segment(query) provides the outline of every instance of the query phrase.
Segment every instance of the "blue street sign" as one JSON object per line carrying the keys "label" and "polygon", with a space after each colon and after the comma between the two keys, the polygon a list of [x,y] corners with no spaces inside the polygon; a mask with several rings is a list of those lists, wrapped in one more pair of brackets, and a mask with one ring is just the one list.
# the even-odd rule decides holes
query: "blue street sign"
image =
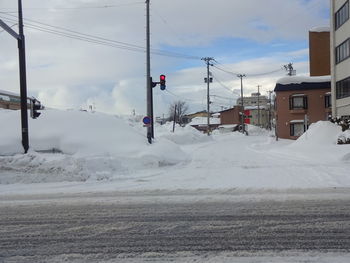
{"label": "blue street sign", "polygon": [[147,125],[151,124],[151,120],[150,117],[146,116],[143,118],[143,122],[146,126]]}

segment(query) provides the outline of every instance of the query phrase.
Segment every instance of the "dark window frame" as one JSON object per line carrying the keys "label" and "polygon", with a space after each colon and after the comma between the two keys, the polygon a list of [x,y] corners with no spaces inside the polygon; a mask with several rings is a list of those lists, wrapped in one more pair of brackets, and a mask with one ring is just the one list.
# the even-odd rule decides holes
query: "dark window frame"
{"label": "dark window frame", "polygon": [[[338,9],[334,16],[334,22],[335,30],[339,29],[345,22],[349,20],[349,0],[348,0]],[[345,14],[343,13],[344,11],[345,13]]]}
{"label": "dark window frame", "polygon": [[[350,38],[347,39],[335,48],[335,56],[336,64],[338,64],[342,62],[350,57]],[[343,55],[342,52],[345,51],[346,51],[346,44],[347,46],[347,55],[341,56]],[[344,49],[344,50],[342,49],[343,47]]]}
{"label": "dark window frame", "polygon": [[325,94],[324,98],[325,108],[331,108],[332,106],[331,94]]}
{"label": "dark window frame", "polygon": [[336,100],[345,98],[350,97],[350,77],[348,77],[344,79],[336,82]]}
{"label": "dark window frame", "polygon": [[[289,99],[289,109],[292,110],[304,110],[308,109],[308,100],[307,95],[301,95],[299,96],[295,95],[291,95]],[[294,100],[292,100],[296,98],[303,98],[303,106],[301,107],[296,107],[294,104]]]}
{"label": "dark window frame", "polygon": [[302,125],[303,127],[303,131],[304,129],[303,133],[305,133],[305,131],[306,131],[304,122],[293,122],[295,123],[290,123],[290,136],[292,136],[297,137],[302,135],[295,135],[295,125]]}

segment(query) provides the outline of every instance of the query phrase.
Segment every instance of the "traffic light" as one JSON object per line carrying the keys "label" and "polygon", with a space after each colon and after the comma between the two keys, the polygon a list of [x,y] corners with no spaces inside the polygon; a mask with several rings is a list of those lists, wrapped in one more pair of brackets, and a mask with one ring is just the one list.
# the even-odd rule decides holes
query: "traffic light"
{"label": "traffic light", "polygon": [[160,75],[160,88],[161,90],[165,90],[166,86],[166,76],[164,75]]}
{"label": "traffic light", "polygon": [[40,101],[36,100],[37,99],[32,99],[31,102],[31,107],[30,111],[31,115],[31,118],[35,119],[39,117],[41,114],[41,113],[37,111],[42,109],[42,105],[41,105]]}

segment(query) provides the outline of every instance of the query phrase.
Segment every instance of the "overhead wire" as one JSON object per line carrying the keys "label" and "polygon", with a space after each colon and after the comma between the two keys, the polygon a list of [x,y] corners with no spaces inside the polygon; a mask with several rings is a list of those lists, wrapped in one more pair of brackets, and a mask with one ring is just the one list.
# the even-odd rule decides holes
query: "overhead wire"
{"label": "overhead wire", "polygon": [[237,95],[241,95],[240,94],[228,87],[224,84],[214,75],[212,75],[213,77],[221,86],[222,87],[228,91],[229,91]]}
{"label": "overhead wire", "polygon": [[[127,50],[132,51],[143,52],[147,52],[145,47],[120,41],[105,38],[89,34],[82,33],[77,31],[61,27],[51,25],[30,19],[24,19],[33,23],[26,22],[25,25],[29,28],[37,30],[42,32],[54,34],[61,36],[75,39],[92,43],[104,45],[108,46]],[[151,53],[155,55],[165,56],[170,57],[188,59],[198,60],[201,58],[193,56],[169,51],[155,49],[151,49]],[[2,17],[3,19],[11,22],[16,21],[12,18]],[[6,16],[16,17],[15,15],[5,14]],[[2,11],[0,14],[4,14]]]}
{"label": "overhead wire", "polygon": [[191,102],[197,102],[196,100],[188,99],[189,98],[184,98],[172,92],[167,89],[164,90],[164,91],[175,97],[176,97],[184,101]]}
{"label": "overhead wire", "polygon": [[[90,6],[70,7],[27,7],[29,8],[24,7],[23,10],[46,10],[50,11],[63,10],[75,10],[94,9],[104,9],[120,7],[125,6],[129,6],[139,4],[144,4],[144,2],[134,2],[130,3],[116,4],[111,4],[96,6]],[[17,10],[17,8],[0,8],[0,10],[10,10],[10,12],[8,13],[15,13],[18,11],[14,11],[12,12],[11,10]]]}

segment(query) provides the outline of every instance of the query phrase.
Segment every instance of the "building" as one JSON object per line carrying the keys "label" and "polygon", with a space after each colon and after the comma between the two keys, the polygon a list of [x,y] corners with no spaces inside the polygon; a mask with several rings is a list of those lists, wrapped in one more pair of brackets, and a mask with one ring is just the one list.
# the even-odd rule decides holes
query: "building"
{"label": "building", "polygon": [[205,111],[201,111],[189,114],[184,115],[181,119],[181,123],[186,124],[190,123],[191,122],[193,118],[200,117],[206,117],[208,116],[207,111],[203,110]]}
{"label": "building", "polygon": [[330,59],[330,27],[317,27],[309,30],[309,59],[310,63],[309,64],[310,76],[327,76],[331,74]]}
{"label": "building", "polygon": [[240,115],[241,107],[237,106],[234,107],[226,110],[220,111],[220,121],[221,125],[222,125],[241,124],[241,120]]}
{"label": "building", "polygon": [[332,96],[332,116],[340,118],[350,118],[350,31],[349,8],[349,0],[331,0],[331,70],[332,80],[331,78]]}
{"label": "building", "polygon": [[290,139],[296,139],[305,132],[310,124],[322,120],[328,120],[331,113],[331,76],[313,77],[304,77],[290,76],[278,80],[275,88],[276,98],[275,102],[276,112],[276,133],[279,138]]}
{"label": "building", "polygon": [[245,108],[245,123],[261,127],[262,128],[269,128],[270,116],[269,108],[268,108],[265,106],[260,106],[258,109],[258,106],[248,106],[246,107]]}
{"label": "building", "polygon": [[[191,126],[196,129],[205,133],[207,133],[208,129],[208,118],[206,117],[194,117],[189,124]],[[220,118],[215,117],[211,117],[209,121],[210,122],[209,126],[209,130],[212,131],[216,129],[220,126]]]}
{"label": "building", "polygon": [[[244,106],[259,106],[257,105],[263,106],[267,106],[269,102],[269,99],[265,96],[258,96],[258,93],[252,93],[250,97],[243,97],[243,102]],[[238,98],[236,102],[238,106],[240,106],[242,105],[242,101],[241,98]]]}
{"label": "building", "polygon": [[[20,97],[19,95],[11,92],[0,90],[0,108],[14,110],[18,110],[21,108],[21,104]],[[28,99],[28,107],[30,107],[30,102]]]}

